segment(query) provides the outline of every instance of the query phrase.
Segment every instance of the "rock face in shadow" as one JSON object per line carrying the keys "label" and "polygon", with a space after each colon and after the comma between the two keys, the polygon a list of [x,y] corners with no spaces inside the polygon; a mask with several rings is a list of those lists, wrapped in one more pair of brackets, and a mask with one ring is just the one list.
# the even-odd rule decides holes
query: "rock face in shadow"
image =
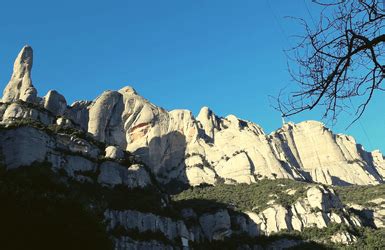
{"label": "rock face in shadow", "polygon": [[32,86],[31,74],[33,59],[33,49],[29,46],[25,46],[20,52],[17,57],[14,63],[13,72],[10,80],[5,89],[3,93],[2,102],[12,102],[17,100],[21,100],[33,103],[37,101],[37,93],[36,89]]}
{"label": "rock face in shadow", "polygon": [[72,121],[79,126],[82,130],[87,131],[88,127],[89,115],[89,109],[93,102],[89,101],[77,101],[73,103],[72,103],[70,107],[66,109],[64,116],[71,120]]}
{"label": "rock face in shadow", "polygon": [[178,180],[184,183],[188,183],[185,172],[185,165],[183,160],[185,153],[186,139],[184,135],[177,131],[175,131],[168,134],[158,137],[152,138],[150,142],[144,147],[140,148],[133,152],[133,153],[141,158],[146,164],[150,166],[154,166],[153,170],[158,180],[164,183],[168,183],[174,180]]}
{"label": "rock face in shadow", "polygon": [[199,221],[205,236],[208,240],[222,240],[231,235],[231,221],[229,213],[225,210],[221,209],[223,210],[219,210],[214,213],[207,213],[200,216]]}

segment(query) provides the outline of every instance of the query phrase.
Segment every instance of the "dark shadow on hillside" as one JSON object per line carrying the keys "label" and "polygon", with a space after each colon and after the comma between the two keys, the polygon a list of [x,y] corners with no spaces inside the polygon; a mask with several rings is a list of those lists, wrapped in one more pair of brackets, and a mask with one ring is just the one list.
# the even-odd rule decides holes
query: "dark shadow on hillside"
{"label": "dark shadow on hillside", "polygon": [[297,171],[299,171],[304,178],[305,178],[306,182],[313,182],[313,180],[309,171],[305,171],[305,170],[300,169]]}
{"label": "dark shadow on hillside", "polygon": [[362,145],[360,144],[356,144],[357,150],[362,158],[366,163],[367,164],[362,164],[364,169],[376,178],[377,180],[382,181],[382,177],[381,176],[375,167],[374,161],[373,157],[371,153],[364,150]]}
{"label": "dark shadow on hillside", "polygon": [[371,209],[365,208],[361,210],[358,210],[353,208],[349,208],[349,212],[350,212],[356,215],[361,219],[363,226],[369,227],[372,228],[376,228],[376,226],[374,222],[374,211]]}
{"label": "dark shadow on hillside", "polygon": [[180,192],[188,187],[188,180],[186,174],[185,158],[186,144],[187,144],[185,135],[178,131],[174,131],[172,132],[160,137],[155,137],[149,142],[148,146],[137,149],[133,154],[139,156],[144,163],[148,165],[154,175],[163,188],[165,188],[168,193],[176,193]]}
{"label": "dark shadow on hillside", "polygon": [[187,199],[189,200],[185,200],[175,201],[173,202],[173,206],[179,210],[183,209],[184,208],[191,208],[199,215],[201,215],[205,213],[212,213],[220,209],[232,209],[231,205],[223,203],[210,200],[200,199]]}
{"label": "dark shadow on hillside", "polygon": [[[288,173],[292,176],[295,176],[296,174],[295,172],[294,174],[293,168],[288,164],[290,163],[280,160],[279,161],[280,163],[282,168]],[[298,171],[299,174],[300,172],[304,177],[307,181],[308,180],[306,176],[304,175],[303,174],[303,171],[299,170]]]}
{"label": "dark shadow on hillside", "polygon": [[334,176],[331,176],[332,184],[332,185],[341,186],[349,186],[354,184],[347,182],[343,180],[338,177]]}

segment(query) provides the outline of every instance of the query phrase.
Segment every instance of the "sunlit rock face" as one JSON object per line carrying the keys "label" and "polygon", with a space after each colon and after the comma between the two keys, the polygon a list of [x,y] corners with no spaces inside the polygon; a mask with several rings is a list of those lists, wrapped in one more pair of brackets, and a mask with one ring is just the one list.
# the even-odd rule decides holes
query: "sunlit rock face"
{"label": "sunlit rock face", "polygon": [[[192,185],[198,185],[202,183],[214,184],[219,182],[232,183],[252,183],[264,178],[274,179],[281,178],[298,179],[333,185],[366,184],[376,184],[383,181],[384,173],[384,160],[382,154],[377,151],[371,153],[367,152],[350,136],[334,134],[320,122],[312,121],[306,121],[298,124],[288,123],[276,131],[268,135],[256,124],[243,120],[231,115],[224,118],[216,116],[208,107],[203,107],[196,119],[189,110],[176,110],[168,111],[156,106],[142,97],[131,87],[126,87],[116,92],[120,99],[111,101],[111,105],[101,105],[97,111],[93,112],[94,107],[98,107],[100,101],[105,97],[105,93],[91,105],[88,131],[109,144],[116,145],[141,157],[143,161],[149,165],[159,181],[165,184],[176,181]],[[95,130],[90,124],[100,124],[102,128]],[[116,117],[111,121],[110,116]],[[107,119],[103,112],[107,114]]]}
{"label": "sunlit rock face", "polygon": [[3,93],[2,102],[11,102],[21,100],[32,103],[37,101],[37,92],[33,85],[32,86],[31,74],[33,59],[33,49],[29,46],[25,46],[20,52],[17,57],[14,63],[13,72],[11,78],[9,82],[5,88]]}
{"label": "sunlit rock face", "polygon": [[336,194],[333,189],[327,188],[320,185],[309,188],[306,193],[306,196],[299,199],[290,207],[284,207],[280,204],[276,204],[274,200],[269,202],[269,207],[258,213],[254,212],[247,212],[248,216],[252,219],[259,229],[261,233],[269,234],[283,230],[294,230],[301,231],[305,228],[317,227],[318,228],[324,228],[333,223],[341,224],[342,223],[348,226],[361,226],[361,222],[359,218],[346,210]]}
{"label": "sunlit rock face", "polygon": [[[226,183],[252,183],[264,178],[274,179],[281,178],[304,180],[332,185],[367,184],[375,184],[383,182],[385,173],[385,159],[379,151],[367,152],[350,136],[333,133],[320,122],[306,121],[298,124],[288,123],[270,134],[266,134],[259,125],[240,119],[232,115],[220,117],[207,107],[203,107],[196,118],[190,110],[176,110],[168,111],[153,104],[141,96],[131,87],[125,87],[117,91],[105,91],[93,101],[77,101],[68,107],[64,97],[55,91],[50,91],[43,99],[37,96],[30,77],[33,57],[31,48],[26,46],[21,51],[15,61],[13,74],[9,83],[5,88],[0,109],[1,123],[7,123],[20,119],[32,119],[47,125],[54,123],[83,130],[92,135],[95,139],[113,147],[106,150],[106,157],[119,158],[116,154],[120,150],[126,150],[140,157],[143,162],[148,165],[158,181],[163,184],[181,183],[191,185]],[[21,101],[34,103],[25,106]]]}
{"label": "sunlit rock face", "polygon": [[121,118],[121,114],[123,110],[123,105],[122,96],[119,92],[113,91],[106,91],[94,101],[89,110],[88,132],[89,132],[98,140],[103,142],[107,142],[112,145],[119,144],[124,147],[124,135],[123,131]]}
{"label": "sunlit rock face", "polygon": [[215,184],[219,181],[224,181],[230,183],[251,183],[263,178],[286,178],[307,180],[327,184],[339,185],[360,184],[360,185],[382,183],[384,171],[384,161],[381,153],[377,152],[369,153],[364,151],[360,145],[356,144],[354,138],[344,135],[335,135],[320,122],[310,121],[295,124],[289,123],[267,136],[258,125],[239,119],[232,115],[222,118],[218,117],[206,107],[202,108],[196,119],[188,110],[175,110],[168,112],[152,104],[138,94],[130,86],[118,91],[123,94],[124,110],[121,115],[126,140],[119,145],[141,156],[144,161],[151,166],[161,182],[166,183],[176,180],[195,185],[203,183]]}
{"label": "sunlit rock face", "polygon": [[307,178],[315,182],[337,185],[358,184],[362,185],[379,183],[383,177],[378,172],[373,162],[367,161],[366,157],[367,153],[359,146],[351,136],[341,135],[335,135],[320,122],[312,121],[307,121],[297,124],[287,123],[279,130],[270,135],[272,142],[277,148],[278,154],[282,161],[286,161],[289,165],[301,170]]}

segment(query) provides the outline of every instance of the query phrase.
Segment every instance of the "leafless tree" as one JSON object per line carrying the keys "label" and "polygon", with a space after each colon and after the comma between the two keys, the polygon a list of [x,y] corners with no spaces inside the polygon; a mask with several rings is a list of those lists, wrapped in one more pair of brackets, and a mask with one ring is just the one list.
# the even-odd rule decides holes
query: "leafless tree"
{"label": "leafless tree", "polygon": [[317,4],[322,10],[318,19],[308,22],[303,19],[296,18],[304,28],[304,35],[298,37],[298,44],[288,52],[289,71],[294,81],[299,85],[288,93],[280,92],[277,108],[282,112],[283,116],[290,116],[306,110],[311,110],[317,106],[321,106],[324,110],[324,118],[335,120],[339,113],[347,108],[352,108],[351,98],[357,98],[360,106],[354,107],[354,117],[352,123],[361,117],[376,90],[384,90],[383,82],[385,75],[385,60],[384,56],[385,36],[384,28],[385,12],[382,0],[338,0],[330,1],[312,0],[313,4]]}

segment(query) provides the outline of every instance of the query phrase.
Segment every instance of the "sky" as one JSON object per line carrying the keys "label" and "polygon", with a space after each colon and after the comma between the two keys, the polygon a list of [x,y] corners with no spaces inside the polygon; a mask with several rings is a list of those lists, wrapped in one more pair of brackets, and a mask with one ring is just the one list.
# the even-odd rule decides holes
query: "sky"
{"label": "sky", "polygon": [[[267,134],[282,126],[280,113],[274,110],[270,96],[277,96],[280,90],[291,83],[287,68],[287,58],[283,50],[293,47],[293,36],[303,32],[300,26],[287,16],[301,17],[310,20],[317,17],[317,8],[308,0],[161,0],[76,1],[72,0],[60,1],[3,1],[0,6],[0,89],[4,88],[11,75],[13,62],[19,51],[26,43],[34,48],[34,60],[32,76],[33,83],[42,97],[49,89],[55,89],[65,96],[68,103],[78,100],[92,100],[106,90],[117,90],[128,85],[134,87],[138,93],[157,105],[168,109],[190,109],[196,116],[202,106],[208,106],[219,116],[235,115],[240,118],[254,122],[262,126]],[[368,150],[380,149],[385,153],[385,93],[376,93],[371,104],[362,118],[347,130],[345,129],[353,119],[349,114],[340,116],[336,124],[327,124],[336,133],[350,134]],[[320,109],[290,117],[289,121],[321,120],[322,116]]]}

